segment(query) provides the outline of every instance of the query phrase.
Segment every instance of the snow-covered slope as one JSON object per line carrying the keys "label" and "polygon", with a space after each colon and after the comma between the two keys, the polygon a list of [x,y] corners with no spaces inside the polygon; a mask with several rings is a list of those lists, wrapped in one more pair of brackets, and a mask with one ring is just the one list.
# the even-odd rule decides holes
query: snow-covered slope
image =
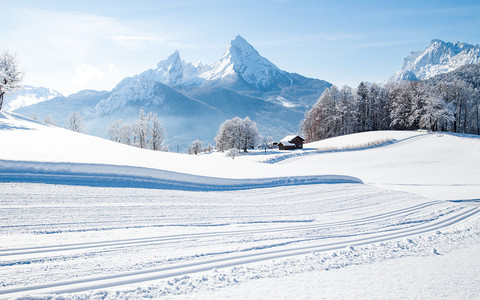
{"label": "snow-covered slope", "polygon": [[[480,210],[478,206],[480,149],[480,141],[477,136],[416,132],[382,131],[345,136],[306,145],[305,149],[296,151],[252,151],[233,160],[221,152],[195,156],[144,150],[42,124],[8,112],[0,112],[0,236],[0,298],[99,298],[110,299],[169,298],[267,298],[282,294],[269,291],[280,283],[290,297],[314,298],[321,294],[327,298],[336,298],[335,289],[308,285],[314,281],[337,286],[344,278],[356,285],[341,296],[358,297],[359,288],[363,295],[386,298],[402,294],[407,287],[410,296],[436,297],[440,288],[442,297],[451,298],[460,295],[471,298],[478,294],[478,255],[480,246]],[[455,202],[437,200],[390,189],[398,187],[432,197],[432,191]],[[269,164],[260,161],[280,155],[291,155],[286,159]],[[364,146],[380,140],[390,141],[370,147]],[[394,282],[391,281],[391,270],[395,270]],[[431,292],[424,292],[426,285]]]}
{"label": "snow-covered slope", "polygon": [[437,39],[433,39],[428,47],[422,51],[415,51],[405,58],[400,70],[393,75],[388,81],[410,80],[411,81],[428,79],[439,74],[450,72],[464,65],[480,63],[480,45],[476,44],[473,45],[461,42],[445,42]]}
{"label": "snow-covered slope", "polygon": [[37,87],[26,85],[19,90],[15,92],[10,94],[6,94],[4,97],[3,109],[5,110],[12,111],[22,107],[31,105],[57,97],[62,96],[62,94],[52,89],[43,87]]}
{"label": "snow-covered slope", "polygon": [[[150,169],[202,176],[232,178],[265,178],[287,176],[305,176],[318,180],[318,176],[334,175],[355,178],[367,183],[412,192],[439,199],[462,199],[478,197],[480,185],[480,139],[476,136],[442,133],[430,133],[407,131],[390,131],[370,132],[344,136],[305,145],[305,149],[300,151],[270,151],[266,153],[260,151],[252,155],[241,156],[233,160],[226,157],[224,153],[218,153],[196,156],[151,151],[137,148],[82,134],[75,133],[57,127],[43,125],[14,114],[2,112],[0,120],[0,139],[5,142],[0,157],[4,162],[4,167],[13,168],[19,163],[10,164],[5,161],[35,161],[47,163],[64,163],[59,165],[38,165],[31,168],[47,169],[68,168],[69,164],[96,164],[147,168],[151,171],[140,169],[133,172],[158,173]],[[74,166],[79,170],[88,170],[88,166]],[[29,167],[28,163],[23,167]]]}

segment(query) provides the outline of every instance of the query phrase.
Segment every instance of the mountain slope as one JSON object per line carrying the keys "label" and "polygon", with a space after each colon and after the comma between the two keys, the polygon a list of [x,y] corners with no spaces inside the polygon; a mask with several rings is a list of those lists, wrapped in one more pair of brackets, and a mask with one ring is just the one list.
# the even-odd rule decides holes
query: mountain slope
{"label": "mountain slope", "polygon": [[403,63],[401,69],[392,76],[388,81],[413,80],[422,80],[431,78],[439,74],[450,72],[464,65],[480,63],[480,45],[476,44],[475,45],[459,42],[452,43],[434,39],[428,47],[422,51],[415,51],[405,58]]}
{"label": "mountain slope", "polygon": [[66,97],[64,96],[60,96],[32,105],[19,108],[14,111],[17,113],[29,117],[35,115],[42,121],[49,116],[56,120],[58,125],[64,127],[67,119],[70,114],[74,112],[78,112],[87,120],[92,118],[95,113],[95,106],[100,101],[108,97],[112,93],[107,91],[102,91],[84,90]]}
{"label": "mountain slope", "polygon": [[297,132],[297,128],[304,116],[303,112],[287,108],[279,104],[243,94],[232,90],[220,87],[193,87],[184,92],[194,98],[202,101],[216,108],[223,113],[225,119],[229,119],[237,116],[242,118],[247,117],[256,122],[261,134],[267,137],[270,136],[279,139],[286,135]]}

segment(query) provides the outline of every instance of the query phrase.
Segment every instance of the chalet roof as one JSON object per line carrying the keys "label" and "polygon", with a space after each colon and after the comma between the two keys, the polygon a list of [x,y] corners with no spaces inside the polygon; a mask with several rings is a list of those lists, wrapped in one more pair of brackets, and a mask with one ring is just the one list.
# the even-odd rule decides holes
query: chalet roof
{"label": "chalet roof", "polygon": [[289,141],[291,141],[297,137],[301,138],[303,141],[303,138],[302,138],[297,135],[290,135],[285,137],[278,143],[282,143],[284,145],[295,145]]}

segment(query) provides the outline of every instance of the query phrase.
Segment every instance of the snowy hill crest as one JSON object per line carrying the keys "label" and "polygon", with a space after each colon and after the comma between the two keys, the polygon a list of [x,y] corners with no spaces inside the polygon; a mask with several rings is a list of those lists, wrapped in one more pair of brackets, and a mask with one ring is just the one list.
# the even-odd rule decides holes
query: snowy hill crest
{"label": "snowy hill crest", "polygon": [[422,51],[415,51],[410,53],[404,60],[401,69],[392,76],[388,81],[415,80],[422,80],[431,78],[439,74],[450,72],[464,65],[480,63],[480,45],[477,44],[473,45],[461,42],[445,42],[434,38],[426,49]]}

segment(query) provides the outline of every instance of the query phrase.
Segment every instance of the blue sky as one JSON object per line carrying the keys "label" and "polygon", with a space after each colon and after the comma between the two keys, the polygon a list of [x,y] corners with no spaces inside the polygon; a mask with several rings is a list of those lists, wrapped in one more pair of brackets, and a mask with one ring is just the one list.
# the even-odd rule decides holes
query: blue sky
{"label": "blue sky", "polygon": [[0,19],[0,48],[16,53],[26,74],[24,83],[54,88],[67,95],[82,89],[110,90],[122,79],[151,68],[174,51],[179,49],[182,59],[192,62],[212,63],[221,57],[229,41],[239,34],[252,44],[262,55],[284,70],[328,81],[340,86],[345,84],[356,86],[361,81],[381,82],[400,68],[404,57],[414,50],[423,50],[434,37],[446,41],[461,41],[474,44],[480,44],[480,3],[475,1],[373,1],[245,0],[241,1],[215,0],[176,0],[126,1],[120,0],[88,1],[12,1],[0,0],[3,15]]}

